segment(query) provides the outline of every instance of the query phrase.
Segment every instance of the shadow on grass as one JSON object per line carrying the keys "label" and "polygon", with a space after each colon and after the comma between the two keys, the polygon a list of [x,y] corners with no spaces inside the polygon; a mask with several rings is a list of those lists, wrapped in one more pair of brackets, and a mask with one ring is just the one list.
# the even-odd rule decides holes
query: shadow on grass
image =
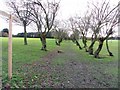
{"label": "shadow on grass", "polygon": [[105,59],[109,57],[113,57],[115,56],[105,55],[107,56],[101,56],[97,58],[99,59]]}

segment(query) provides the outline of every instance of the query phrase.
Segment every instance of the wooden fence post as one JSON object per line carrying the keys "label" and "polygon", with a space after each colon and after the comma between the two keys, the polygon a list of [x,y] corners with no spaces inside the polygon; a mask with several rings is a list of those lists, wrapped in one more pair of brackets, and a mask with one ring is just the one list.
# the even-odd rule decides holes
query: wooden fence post
{"label": "wooden fence post", "polygon": [[9,32],[8,45],[8,78],[11,79],[12,77],[12,16],[10,14],[9,19]]}

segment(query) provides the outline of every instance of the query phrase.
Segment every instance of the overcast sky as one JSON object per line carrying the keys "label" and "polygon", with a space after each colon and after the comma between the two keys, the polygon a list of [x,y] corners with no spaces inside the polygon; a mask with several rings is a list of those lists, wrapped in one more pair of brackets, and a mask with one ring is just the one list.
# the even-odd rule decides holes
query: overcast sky
{"label": "overcast sky", "polygon": [[[70,18],[68,17],[72,16],[79,15],[83,16],[85,11],[86,11],[87,6],[88,2],[98,2],[99,1],[100,2],[104,0],[61,0],[59,13],[58,14],[57,18],[65,20],[64,19]],[[5,20],[1,18],[1,15],[0,17],[0,31],[4,28],[6,28],[4,27],[8,28],[8,24]],[[18,26],[14,25],[13,28],[13,34],[16,34],[20,32],[23,32],[23,27]],[[7,12],[8,11],[7,7],[5,3],[5,0],[0,0],[0,10],[6,11]],[[117,5],[119,0],[110,0],[111,5]],[[30,32],[33,30],[29,30]]]}

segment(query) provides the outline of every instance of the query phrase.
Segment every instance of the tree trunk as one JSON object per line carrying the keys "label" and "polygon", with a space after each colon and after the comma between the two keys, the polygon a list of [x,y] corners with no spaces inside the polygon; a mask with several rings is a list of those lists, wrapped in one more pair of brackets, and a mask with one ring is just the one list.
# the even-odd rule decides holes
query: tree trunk
{"label": "tree trunk", "polygon": [[99,58],[99,54],[102,49],[104,40],[103,39],[99,39],[99,45],[97,49],[94,54],[95,59],[96,58]]}
{"label": "tree trunk", "polygon": [[87,47],[87,43],[86,45],[87,41],[85,36],[84,38],[83,36],[82,41],[84,45],[83,49],[84,48]]}
{"label": "tree trunk", "polygon": [[108,45],[108,39],[106,39],[106,44],[107,50],[110,56],[113,56],[112,51],[111,53]]}
{"label": "tree trunk", "polygon": [[62,38],[59,38],[58,42],[59,46],[62,41]]}
{"label": "tree trunk", "polygon": [[72,42],[75,43],[75,41],[76,40],[72,39]]}
{"label": "tree trunk", "polygon": [[88,51],[90,55],[93,55],[93,47],[94,45],[96,40],[93,40],[90,46],[89,47]]}
{"label": "tree trunk", "polygon": [[26,26],[26,22],[23,22],[24,26],[24,45],[25,45],[29,44],[27,42],[27,35]]}
{"label": "tree trunk", "polygon": [[85,49],[85,51],[88,52],[87,47],[87,39],[88,38],[84,37],[83,36],[82,41],[84,45],[83,49],[84,47]]}
{"label": "tree trunk", "polygon": [[62,38],[58,38],[58,40],[57,38],[55,42],[56,44],[56,45],[60,46],[60,42],[61,43],[63,39]]}
{"label": "tree trunk", "polygon": [[43,33],[42,32],[41,39],[42,46],[41,50],[47,51],[46,46],[46,35]]}
{"label": "tree trunk", "polygon": [[59,45],[57,38],[55,41],[56,45],[60,46],[60,43]]}
{"label": "tree trunk", "polygon": [[93,55],[93,47],[96,41],[97,37],[97,33],[96,32],[95,37],[93,37],[94,35],[93,33],[91,40],[92,41],[90,47],[89,45],[88,51],[90,55]]}
{"label": "tree trunk", "polygon": [[75,39],[76,45],[80,48],[78,49],[82,49],[78,41],[76,40]]}

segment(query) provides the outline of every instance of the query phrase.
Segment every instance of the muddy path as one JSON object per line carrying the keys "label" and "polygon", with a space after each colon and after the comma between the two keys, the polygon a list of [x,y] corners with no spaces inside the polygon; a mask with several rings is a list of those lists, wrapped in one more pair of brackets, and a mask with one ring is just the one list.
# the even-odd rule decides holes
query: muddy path
{"label": "muddy path", "polygon": [[[53,51],[52,51],[47,55],[40,60],[42,61],[37,61],[27,65],[23,66],[23,68],[25,67],[26,69],[27,70],[23,69],[26,74],[25,73],[24,79],[26,82],[24,83],[25,87],[29,87],[29,86],[33,87],[48,88],[117,88],[118,86],[118,76],[116,76],[109,74],[105,71],[106,68],[111,67],[111,64],[113,67],[117,67],[117,63],[112,63],[94,62],[81,60],[81,57],[83,57],[74,50],[71,45],[67,45],[63,48],[64,47],[59,47]],[[58,50],[62,51],[62,53],[58,53]],[[29,84],[30,78],[32,82],[32,83]],[[33,75],[30,74],[34,74],[34,78]]]}

